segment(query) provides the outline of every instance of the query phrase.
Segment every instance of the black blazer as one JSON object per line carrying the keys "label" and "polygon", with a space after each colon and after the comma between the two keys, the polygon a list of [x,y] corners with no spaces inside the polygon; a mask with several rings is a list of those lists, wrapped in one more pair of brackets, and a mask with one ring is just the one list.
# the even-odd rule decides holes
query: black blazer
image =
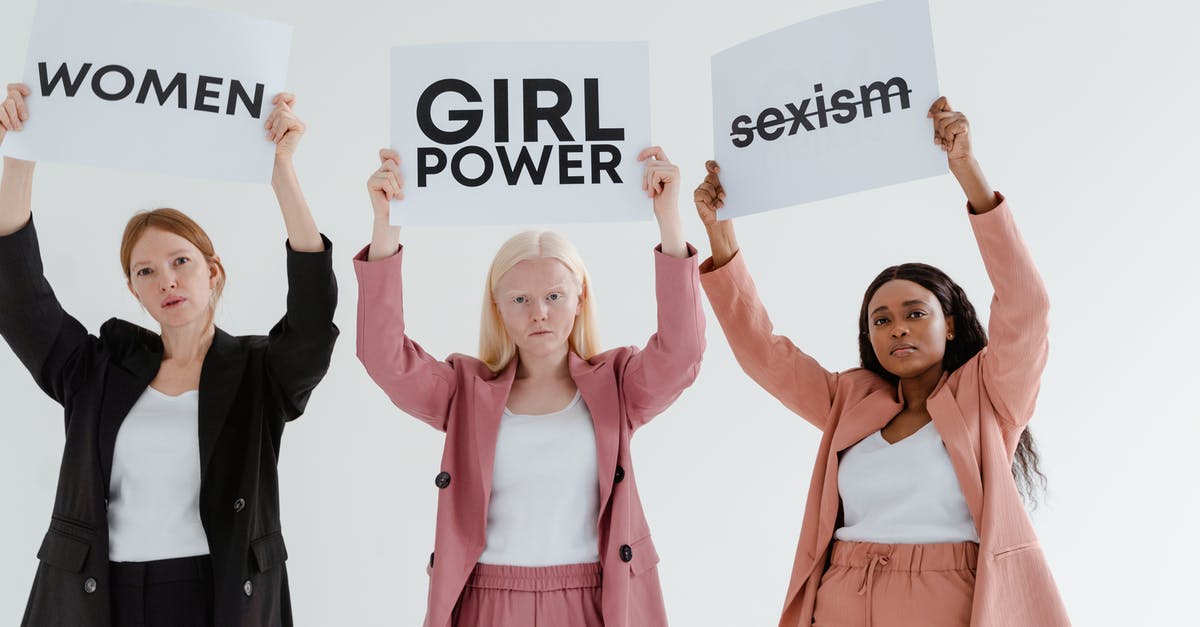
{"label": "black blazer", "polygon": [[[336,284],[332,269],[331,242],[324,238],[324,252],[298,253],[287,247],[288,311],[267,336],[232,336],[218,329],[203,363],[199,389],[199,435],[201,466],[200,516],[208,539],[214,575],[214,618],[218,627],[284,627],[292,624],[286,569],[286,550],[280,528],[277,462],[283,424],[301,415],[312,390],[326,373],[338,330],[332,321],[336,300]],[[40,561],[22,624],[31,627],[109,627],[111,623],[108,563],[107,497],[115,440],[123,419],[157,373],[164,352],[159,335],[123,320],[111,319],[102,326],[99,337],[93,336],[75,319],[63,311],[44,275],[33,220],[24,229],[0,239],[0,332],[41,388],[65,408],[66,439],[50,527],[37,554]]]}

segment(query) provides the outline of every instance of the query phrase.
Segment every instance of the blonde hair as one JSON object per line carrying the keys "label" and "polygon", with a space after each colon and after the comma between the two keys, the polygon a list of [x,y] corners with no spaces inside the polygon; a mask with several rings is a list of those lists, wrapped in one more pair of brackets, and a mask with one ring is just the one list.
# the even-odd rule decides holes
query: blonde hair
{"label": "blonde hair", "polygon": [[204,257],[207,264],[216,266],[220,272],[214,291],[212,304],[214,308],[222,293],[226,280],[225,269],[217,257],[212,243],[206,232],[193,220],[182,212],[171,208],[159,208],[152,210],[138,212],[128,221],[123,235],[120,250],[120,260],[126,281],[131,281],[131,257],[134,246],[146,231],[152,228],[161,230],[182,237],[197,248]]}
{"label": "blonde hair", "polygon": [[496,253],[486,279],[481,318],[479,358],[494,372],[502,371],[517,354],[517,346],[508,334],[496,302],[495,291],[502,276],[522,261],[539,258],[551,258],[559,261],[569,270],[579,287],[582,299],[580,310],[569,338],[569,348],[585,360],[599,352],[598,335],[595,326],[595,316],[588,273],[580,255],[573,245],[561,234],[551,231],[530,230],[517,234],[505,242]]}

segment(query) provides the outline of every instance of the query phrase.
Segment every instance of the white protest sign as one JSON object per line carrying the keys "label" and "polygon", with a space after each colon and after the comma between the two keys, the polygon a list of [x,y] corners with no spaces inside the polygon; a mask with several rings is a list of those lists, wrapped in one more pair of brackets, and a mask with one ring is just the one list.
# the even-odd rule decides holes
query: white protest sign
{"label": "white protest sign", "polygon": [[401,155],[405,200],[392,203],[392,223],[410,225],[516,224],[646,220],[652,218],[649,199],[641,189],[642,166],[636,159],[639,152],[650,145],[648,51],[645,43],[511,43],[399,46],[391,50],[391,144]]}
{"label": "white protest sign", "polygon": [[717,54],[712,59],[715,153],[728,200],[722,216],[736,217],[940,174],[948,171],[944,153],[933,143],[933,123],[926,116],[929,107],[939,95],[927,0],[886,0],[809,20],[760,37]]}
{"label": "white protest sign", "polygon": [[274,96],[285,87],[292,27],[278,23],[206,10],[120,2],[43,2],[37,7],[23,79],[33,93],[27,100],[31,117],[21,132],[8,133],[0,152],[21,159],[64,161],[246,182],[269,182],[275,153],[264,126]]}

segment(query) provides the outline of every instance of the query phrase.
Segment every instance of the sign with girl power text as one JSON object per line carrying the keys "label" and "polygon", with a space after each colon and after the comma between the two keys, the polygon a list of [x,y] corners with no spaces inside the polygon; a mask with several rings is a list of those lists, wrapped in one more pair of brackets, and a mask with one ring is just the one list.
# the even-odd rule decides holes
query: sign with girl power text
{"label": "sign with girl power text", "polygon": [[648,198],[641,188],[643,164],[636,162],[638,152],[650,145],[648,51],[645,43],[505,43],[404,46],[391,49],[391,146],[400,153],[405,199],[392,202],[392,223],[399,225],[446,225],[552,223],[647,220],[653,217]]}

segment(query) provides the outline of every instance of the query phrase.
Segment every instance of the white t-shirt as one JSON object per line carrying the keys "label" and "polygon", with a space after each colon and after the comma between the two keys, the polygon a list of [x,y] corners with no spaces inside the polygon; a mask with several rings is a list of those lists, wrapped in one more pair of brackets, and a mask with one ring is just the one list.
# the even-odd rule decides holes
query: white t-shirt
{"label": "white t-shirt", "polygon": [[176,396],[169,396],[148,386],[123,421],[116,438],[110,482],[107,518],[109,527],[109,560],[116,562],[139,562],[209,554],[209,547],[199,514],[199,498],[201,478],[198,425],[198,391],[193,390]]}
{"label": "white t-shirt", "polygon": [[578,391],[575,397],[563,410],[544,415],[518,415],[505,410],[498,433],[490,503],[487,516],[486,547],[478,562],[486,564],[534,567],[599,562],[597,521],[599,513],[599,490],[595,433],[590,412]]}
{"label": "white t-shirt", "polygon": [[980,541],[948,453],[932,421],[913,434],[890,445],[877,430],[841,454],[838,469],[838,482],[843,510],[844,523],[833,535],[838,540],[883,543],[920,544]]}

